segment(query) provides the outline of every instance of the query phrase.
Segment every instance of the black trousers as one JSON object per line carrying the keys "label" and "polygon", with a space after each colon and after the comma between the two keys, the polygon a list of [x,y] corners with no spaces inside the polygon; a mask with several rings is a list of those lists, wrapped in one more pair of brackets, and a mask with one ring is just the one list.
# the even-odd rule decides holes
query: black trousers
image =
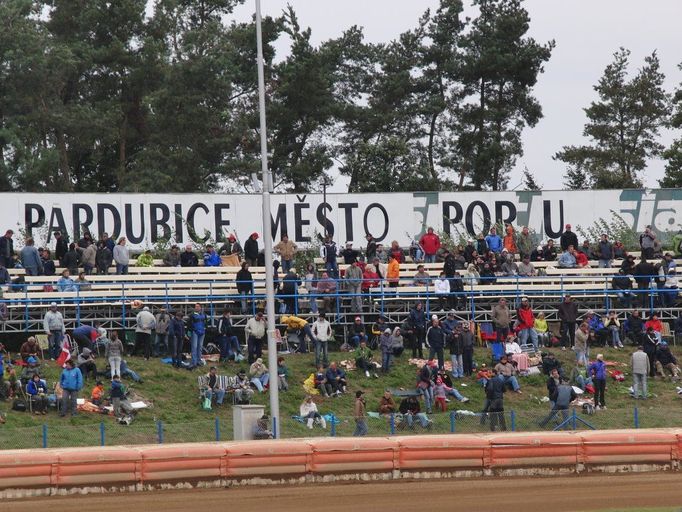
{"label": "black trousers", "polygon": [[595,393],[594,397],[595,405],[605,406],[605,395],[606,379],[594,379],[593,381],[595,389]]}
{"label": "black trousers", "polygon": [[[576,322],[572,322],[562,321],[561,326],[561,343],[562,347],[570,347],[574,346],[575,342],[575,338]],[[570,341],[570,344],[567,343]]]}

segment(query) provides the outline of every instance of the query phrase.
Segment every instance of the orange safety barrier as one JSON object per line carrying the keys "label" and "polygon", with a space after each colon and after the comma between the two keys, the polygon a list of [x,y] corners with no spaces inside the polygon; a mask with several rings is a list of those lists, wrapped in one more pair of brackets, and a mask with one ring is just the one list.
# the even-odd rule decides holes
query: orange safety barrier
{"label": "orange safety barrier", "polygon": [[399,438],[399,469],[420,471],[448,469],[461,469],[482,470],[484,466],[484,460],[489,449],[490,444],[486,437],[474,435],[461,434],[457,435],[409,436]]}
{"label": "orange safety barrier", "polygon": [[0,496],[16,496],[16,489],[121,489],[144,488],[161,484],[210,482],[214,483],[282,481],[308,475],[353,475],[382,474],[395,479],[403,470],[412,476],[423,472],[458,471],[491,474],[487,470],[525,471],[536,467],[578,472],[585,466],[631,467],[657,465],[679,469],[682,441],[682,429],[652,429],[610,431],[470,434],[375,438],[323,438],[294,440],[180,444],[127,447],[16,450],[0,451]]}
{"label": "orange safety barrier", "polygon": [[492,434],[487,437],[490,444],[490,458],[486,462],[486,467],[495,468],[542,467],[551,466],[575,466],[578,461],[578,453],[581,440],[576,434],[561,432],[544,432],[542,433],[499,434]]}

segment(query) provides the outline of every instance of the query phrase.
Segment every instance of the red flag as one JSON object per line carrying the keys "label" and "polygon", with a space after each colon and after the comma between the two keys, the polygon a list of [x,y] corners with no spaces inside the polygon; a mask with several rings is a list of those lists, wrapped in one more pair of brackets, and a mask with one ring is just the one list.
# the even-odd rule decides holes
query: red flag
{"label": "red flag", "polygon": [[69,340],[65,339],[62,345],[62,350],[59,356],[56,360],[56,362],[60,367],[64,367],[66,361],[71,359],[70,346]]}

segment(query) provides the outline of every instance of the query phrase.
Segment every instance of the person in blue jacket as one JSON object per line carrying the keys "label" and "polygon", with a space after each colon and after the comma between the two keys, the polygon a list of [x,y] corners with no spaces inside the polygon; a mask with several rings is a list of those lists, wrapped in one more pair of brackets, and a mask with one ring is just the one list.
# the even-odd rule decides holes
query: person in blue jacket
{"label": "person in blue jacket", "polygon": [[193,369],[202,364],[202,352],[206,329],[206,315],[203,311],[202,304],[196,303],[193,311],[188,320],[188,329],[191,333],[190,341],[191,347],[191,358],[190,369]]}
{"label": "person in blue jacket", "polygon": [[60,416],[63,417],[70,412],[71,416],[77,415],[77,400],[78,392],[83,388],[83,378],[80,369],[76,368],[73,361],[70,359],[65,362],[65,367],[62,372],[60,378],[60,384],[63,391],[62,396],[62,406]]}
{"label": "person in blue jacket", "polygon": [[503,246],[501,237],[496,233],[496,228],[492,227],[489,234],[484,238],[487,244],[489,249],[490,250],[497,254],[501,253],[502,247]]}
{"label": "person in blue jacket", "polygon": [[48,399],[47,396],[48,391],[46,382],[40,378],[40,375],[36,373],[27,384],[26,391],[32,403],[32,407],[35,414],[40,414],[44,415],[47,414]]}
{"label": "person in blue jacket", "polygon": [[207,251],[203,254],[204,265],[208,267],[215,267],[221,265],[221,259],[218,253],[217,253],[212,245],[207,245],[206,247]]}
{"label": "person in blue jacket", "polygon": [[588,369],[588,374],[592,377],[595,390],[594,399],[595,405],[597,410],[602,409],[606,409],[605,400],[605,392],[607,373],[606,364],[604,363],[602,354],[598,354],[595,362],[591,363]]}

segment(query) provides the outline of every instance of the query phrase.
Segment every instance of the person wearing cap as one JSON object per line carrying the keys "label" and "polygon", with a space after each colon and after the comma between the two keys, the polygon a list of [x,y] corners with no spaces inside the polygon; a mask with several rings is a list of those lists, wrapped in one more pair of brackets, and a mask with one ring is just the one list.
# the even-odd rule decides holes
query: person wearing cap
{"label": "person wearing cap", "polygon": [[679,376],[680,370],[678,366],[678,361],[672,353],[669,346],[666,342],[660,342],[657,348],[655,358],[655,364],[657,372],[664,378],[667,378],[666,371],[670,373],[671,380],[675,381],[679,380]]}
{"label": "person wearing cap", "polygon": [[223,255],[225,256],[236,255],[241,258],[243,251],[242,247],[237,240],[235,234],[229,234],[224,240],[223,244],[218,251],[221,256]]}
{"label": "person wearing cap", "polygon": [[604,363],[602,354],[598,354],[596,360],[588,366],[588,374],[592,377],[595,390],[594,398],[594,402],[597,410],[602,409],[606,409],[605,400],[605,392],[607,375],[608,375],[606,364]]}
{"label": "person wearing cap", "polygon": [[571,231],[572,228],[571,224],[566,224],[563,232],[560,238],[560,246],[563,251],[567,250],[569,246],[578,247],[579,246],[577,235]]}
{"label": "person wearing cap", "polygon": [[357,250],[353,249],[353,245],[351,241],[346,241],[344,249],[340,253],[341,258],[342,256],[345,264],[350,265],[357,261],[360,254]]}
{"label": "person wearing cap", "polygon": [[238,372],[232,389],[235,395],[235,401],[239,404],[249,404],[254,394],[254,390],[251,388],[250,381],[248,378],[244,369],[240,369]]}
{"label": "person wearing cap", "polygon": [[377,364],[373,361],[373,357],[371,349],[367,345],[365,341],[361,341],[359,345],[354,352],[354,356],[356,367],[360,370],[364,371],[366,377],[370,377],[370,371],[376,379],[379,376],[376,374]]}
{"label": "person wearing cap", "polygon": [[287,234],[283,234],[280,241],[273,247],[273,251],[279,254],[281,262],[282,272],[287,273],[292,266],[297,250],[296,244],[290,240]]}
{"label": "person wearing cap", "polygon": [[152,341],[151,334],[155,327],[155,320],[154,316],[146,305],[136,316],[135,341],[135,352],[137,353],[141,352],[147,361],[151,356],[152,348]]}
{"label": "person wearing cap", "polygon": [[328,364],[328,343],[330,339],[333,339],[333,331],[330,322],[327,320],[324,312],[320,312],[317,319],[313,324],[312,329],[314,343],[315,363],[316,367],[322,364],[326,367]]}
{"label": "person wearing cap", "polygon": [[20,349],[20,353],[22,360],[26,362],[29,357],[33,357],[38,360],[38,355],[40,348],[37,342],[35,337],[31,336],[21,345]]}
{"label": "person wearing cap", "polygon": [[440,325],[437,315],[432,315],[431,319],[431,323],[426,333],[426,340],[429,347],[429,359],[431,360],[437,357],[438,361],[438,369],[444,369],[444,356],[445,334]]}
{"label": "person wearing cap", "polygon": [[251,364],[249,372],[251,379],[251,383],[256,387],[259,392],[264,393],[269,383],[270,378],[268,369],[260,356],[255,362]]}
{"label": "person wearing cap", "polygon": [[102,406],[105,392],[105,389],[102,380],[97,380],[95,385],[91,391],[90,399],[93,404],[98,406]]}
{"label": "person wearing cap", "polygon": [[[250,318],[247,322],[245,328],[245,336],[247,340],[248,361],[251,365],[257,358],[262,358],[262,347],[266,334],[266,322],[262,311],[257,311],[255,316]],[[282,322],[286,323],[284,320],[285,316],[282,317]]]}
{"label": "person wearing cap", "polygon": [[77,359],[77,363],[82,375],[84,380],[88,380],[87,379],[90,374],[95,380],[97,377],[97,369],[95,361],[95,356],[91,349],[84,347],[79,353]]}
{"label": "person wearing cap", "polygon": [[323,248],[323,256],[326,270],[330,277],[337,280],[339,276],[338,269],[338,265],[337,261],[338,251],[336,244],[331,236],[327,235],[325,238]]}
{"label": "person wearing cap", "polygon": [[535,262],[544,261],[544,256],[543,249],[542,245],[539,245],[531,251],[530,256],[530,260],[531,262]]}
{"label": "person wearing cap", "polygon": [[356,393],[356,397],[354,407],[354,416],[356,427],[353,436],[358,437],[367,435],[368,431],[366,416],[366,403],[363,396],[364,392],[359,389]]}
{"label": "person wearing cap", "polygon": [[361,317],[355,317],[353,324],[350,326],[349,339],[349,344],[354,348],[358,347],[362,341],[367,342],[368,338],[366,332],[366,328],[363,322]]}
{"label": "person wearing cap", "polygon": [[254,232],[249,237],[244,244],[244,257],[249,266],[256,266],[258,262],[259,248],[257,241],[259,237],[258,233]]}
{"label": "person wearing cap", "polygon": [[522,346],[527,344],[529,338],[536,353],[538,350],[538,335],[534,328],[535,317],[527,297],[523,297],[521,300],[521,306],[517,311],[517,329],[519,342]]}

